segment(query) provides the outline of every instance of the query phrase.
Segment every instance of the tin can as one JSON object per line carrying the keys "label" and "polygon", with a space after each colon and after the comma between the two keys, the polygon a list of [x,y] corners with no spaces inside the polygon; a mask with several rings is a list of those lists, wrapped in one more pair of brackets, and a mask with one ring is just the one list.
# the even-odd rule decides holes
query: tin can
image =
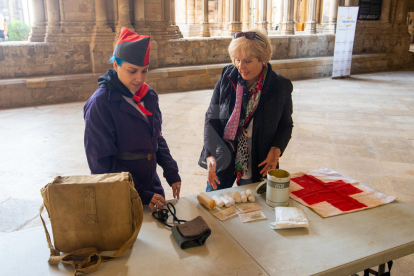
{"label": "tin can", "polygon": [[266,198],[266,202],[269,206],[273,207],[284,206],[288,206],[289,202],[289,193],[290,173],[284,170],[278,169],[273,169],[268,171],[267,176]]}

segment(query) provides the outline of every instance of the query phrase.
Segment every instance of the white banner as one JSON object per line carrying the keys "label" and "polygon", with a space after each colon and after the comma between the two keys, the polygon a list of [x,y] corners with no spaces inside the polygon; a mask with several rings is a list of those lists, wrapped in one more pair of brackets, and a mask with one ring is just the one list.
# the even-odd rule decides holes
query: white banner
{"label": "white banner", "polygon": [[352,61],[352,55],[355,32],[359,7],[339,7],[338,10],[336,32],[333,65],[332,78],[350,76],[351,67]]}

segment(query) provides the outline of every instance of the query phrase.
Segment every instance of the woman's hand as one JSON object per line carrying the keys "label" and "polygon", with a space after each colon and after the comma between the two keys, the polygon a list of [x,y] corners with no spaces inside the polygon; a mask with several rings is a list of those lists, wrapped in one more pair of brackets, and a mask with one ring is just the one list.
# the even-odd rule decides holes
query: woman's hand
{"label": "woman's hand", "polygon": [[216,181],[219,185],[220,183],[216,174],[216,161],[214,157],[212,156],[210,156],[206,158],[208,174],[208,180],[209,184],[213,186],[213,189],[217,189],[217,188]]}
{"label": "woman's hand", "polygon": [[281,153],[280,149],[276,147],[272,147],[269,152],[266,159],[263,162],[258,165],[258,167],[264,166],[260,172],[260,175],[261,173],[264,178],[270,169],[275,169],[279,160],[280,155]]}
{"label": "woman's hand", "polygon": [[177,183],[173,183],[171,186],[173,193],[173,197],[178,199],[180,198],[180,194],[181,182],[175,182]]}
{"label": "woman's hand", "polygon": [[164,204],[165,206],[167,203],[163,196],[159,194],[154,193],[154,194],[149,204],[149,206],[153,212],[156,211],[156,206],[160,209],[162,209]]}

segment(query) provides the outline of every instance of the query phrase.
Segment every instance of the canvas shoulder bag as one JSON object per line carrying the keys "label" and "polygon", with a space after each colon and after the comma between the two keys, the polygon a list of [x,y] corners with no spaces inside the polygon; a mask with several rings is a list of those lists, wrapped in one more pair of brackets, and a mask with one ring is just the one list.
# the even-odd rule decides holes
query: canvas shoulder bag
{"label": "canvas shoulder bag", "polygon": [[[120,255],[133,246],[141,227],[143,219],[143,205],[134,185],[131,175],[126,172],[119,173],[77,176],[56,177],[52,182],[41,189],[43,204],[40,208],[40,215],[45,231],[50,253],[49,264],[56,265],[61,263],[73,265],[76,274],[81,273],[87,274],[98,270],[102,261],[108,261]],[[45,206],[47,210],[51,223],[53,238],[53,245],[46,225],[41,214]],[[108,256],[100,255],[98,251],[117,250],[113,255]],[[70,252],[63,255],[59,252]]]}

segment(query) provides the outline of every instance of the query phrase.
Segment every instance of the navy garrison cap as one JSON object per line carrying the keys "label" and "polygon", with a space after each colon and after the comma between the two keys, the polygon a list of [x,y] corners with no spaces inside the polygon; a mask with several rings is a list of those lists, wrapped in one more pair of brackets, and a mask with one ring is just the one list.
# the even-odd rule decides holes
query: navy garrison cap
{"label": "navy garrison cap", "polygon": [[146,66],[149,64],[150,54],[150,36],[139,35],[135,33],[124,27],[122,27],[117,43],[114,50],[113,55],[114,56],[122,60],[137,66]]}

